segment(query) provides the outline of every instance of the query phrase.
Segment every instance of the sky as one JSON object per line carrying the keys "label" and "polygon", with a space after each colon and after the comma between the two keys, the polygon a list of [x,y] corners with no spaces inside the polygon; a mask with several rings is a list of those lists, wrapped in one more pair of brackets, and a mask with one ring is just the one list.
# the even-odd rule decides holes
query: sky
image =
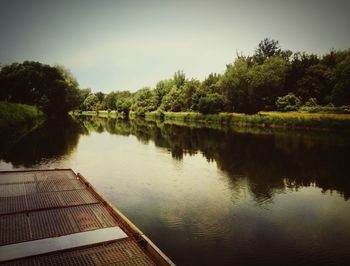
{"label": "sky", "polygon": [[106,93],[119,90],[135,91],[145,86],[154,87],[159,80],[171,78],[175,71],[183,70],[188,78],[196,78],[202,80],[212,72],[223,73],[227,64],[232,63],[237,54],[251,55],[261,40],[268,37],[279,41],[283,49],[288,49],[294,52],[303,51],[322,55],[333,49],[337,50],[350,48],[350,0],[344,0],[218,0],[214,1],[200,0],[177,0],[111,1],[107,0],[37,1],[0,0],[0,65],[31,60],[53,65],[60,64],[71,70],[82,88],[91,88],[93,92],[101,91]]}

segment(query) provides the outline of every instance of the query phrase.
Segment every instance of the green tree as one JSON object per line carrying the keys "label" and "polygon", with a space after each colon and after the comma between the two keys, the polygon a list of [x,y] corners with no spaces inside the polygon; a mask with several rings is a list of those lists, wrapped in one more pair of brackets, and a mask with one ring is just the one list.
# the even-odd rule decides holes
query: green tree
{"label": "green tree", "polygon": [[26,61],[20,64],[16,63],[8,65],[2,67],[0,73],[0,100],[36,105],[50,117],[54,117],[66,115],[68,111],[77,107],[80,102],[80,93],[78,89],[78,84],[69,71],[60,66],[54,67],[36,62],[30,61]]}
{"label": "green tree", "polygon": [[119,91],[121,92],[116,92],[116,104],[115,102],[117,112],[122,113],[127,117],[130,111],[131,106],[132,102],[132,94],[128,91]]}
{"label": "green tree", "polygon": [[146,112],[148,112],[156,110],[156,104],[153,93],[152,92],[150,88],[146,87],[143,88],[137,91],[133,97],[133,102],[131,106],[131,110],[135,112],[135,114],[139,116],[143,116]]}
{"label": "green tree", "polygon": [[216,93],[211,93],[199,99],[198,107],[198,111],[205,114],[215,114],[221,112],[225,110],[227,105],[227,100],[223,95]]}
{"label": "green tree", "polygon": [[316,98],[318,102],[322,105],[328,104],[331,100],[332,86],[331,82],[332,78],[334,72],[327,67],[319,63],[320,64],[310,66],[305,70],[305,74],[297,83],[299,88],[297,94],[305,100],[311,98]]}
{"label": "green tree", "polygon": [[279,44],[279,41],[272,39],[266,38],[259,43],[257,48],[253,57],[253,60],[259,64],[263,64],[265,60],[271,57],[279,56],[282,54],[282,50]]}
{"label": "green tree", "polygon": [[101,92],[97,92],[96,94],[95,92],[96,97],[97,97],[99,102],[102,103],[104,100],[105,94]]}
{"label": "green tree", "polygon": [[301,98],[296,96],[292,93],[288,93],[288,94],[282,97],[278,97],[276,104],[277,110],[285,112],[290,111],[297,111],[300,107],[302,103]]}
{"label": "green tree", "polygon": [[178,70],[178,71],[174,73],[173,78],[173,80],[175,84],[179,89],[181,87],[185,84],[186,78],[185,74],[182,70]]}
{"label": "green tree", "polygon": [[190,111],[192,110],[193,102],[192,103],[193,96],[201,84],[198,80],[194,79],[192,79],[190,80],[185,82],[185,83],[180,89],[180,97],[179,101],[181,102],[181,111]]}
{"label": "green tree", "polygon": [[163,97],[168,94],[175,83],[173,83],[175,82],[171,79],[167,80],[163,80],[158,82],[154,90],[153,91],[156,104],[157,108],[160,107]]}
{"label": "green tree", "polygon": [[79,105],[76,107],[82,110],[84,109],[83,107],[83,103],[87,97],[91,94],[91,90],[90,88],[87,88],[83,89],[79,89]]}
{"label": "green tree", "polygon": [[169,93],[165,96],[164,96],[161,104],[160,109],[166,111],[178,112],[181,111],[184,104],[182,100],[182,94],[181,89],[174,85],[171,89]]}
{"label": "green tree", "polygon": [[273,110],[275,107],[275,103],[278,97],[281,96],[284,90],[285,80],[286,75],[287,63],[282,58],[278,57],[269,57],[264,63],[260,65],[256,65],[250,69],[249,74],[249,81],[248,92],[250,104],[250,111],[254,113],[263,110]]}
{"label": "green tree", "polygon": [[250,79],[249,68],[247,61],[243,58],[239,58],[232,64],[227,65],[225,73],[221,76],[217,84],[221,89],[224,96],[228,99],[229,103],[228,111],[242,112],[247,113],[249,112],[250,108],[249,92],[248,91]]}
{"label": "green tree", "polygon": [[345,59],[338,64],[335,70],[334,81],[335,85],[333,90],[332,93],[332,97],[334,104],[339,105],[337,106],[346,105],[350,105],[350,55],[348,55]]}
{"label": "green tree", "polygon": [[116,99],[117,94],[114,92],[110,92],[112,93],[107,94],[104,99],[104,103],[107,109],[111,110],[115,110],[116,108],[116,101],[117,97]]}
{"label": "green tree", "polygon": [[126,117],[128,117],[131,107],[132,103],[132,99],[130,98],[121,98],[117,100],[116,106],[116,110],[120,113],[124,113]]}
{"label": "green tree", "polygon": [[97,97],[96,95],[91,93],[91,94],[87,96],[83,103],[83,109],[86,110],[96,110],[96,104],[99,102]]}

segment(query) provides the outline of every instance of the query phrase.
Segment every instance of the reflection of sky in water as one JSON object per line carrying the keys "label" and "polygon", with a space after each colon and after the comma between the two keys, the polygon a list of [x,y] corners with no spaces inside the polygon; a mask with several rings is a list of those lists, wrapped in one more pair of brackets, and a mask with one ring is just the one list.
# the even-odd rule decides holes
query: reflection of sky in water
{"label": "reflection of sky in water", "polygon": [[[350,251],[350,204],[337,192],[324,191],[320,188],[310,185],[297,187],[289,184],[290,180],[282,179],[284,186],[273,189],[272,197],[258,197],[252,190],[256,184],[241,173],[235,176],[219,169],[215,161],[209,162],[200,152],[193,155],[185,154],[181,160],[175,160],[168,149],[156,147],[153,141],[141,142],[133,135],[126,136],[92,132],[88,135],[81,135],[77,146],[70,155],[61,156],[57,159],[47,160],[39,167],[71,168],[85,175],[92,184],[139,227],[171,257],[179,264],[197,263],[202,264],[229,264],[234,261],[238,264],[245,262],[262,264],[279,262],[283,259],[292,264],[308,264],[316,262],[340,262]],[[2,169],[11,168],[11,164],[0,163]]]}

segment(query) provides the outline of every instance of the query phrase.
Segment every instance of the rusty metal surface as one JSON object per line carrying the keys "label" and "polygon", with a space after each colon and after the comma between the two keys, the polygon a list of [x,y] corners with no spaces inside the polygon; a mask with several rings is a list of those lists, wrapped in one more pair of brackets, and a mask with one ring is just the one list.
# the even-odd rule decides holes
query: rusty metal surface
{"label": "rusty metal surface", "polygon": [[82,181],[77,179],[59,179],[57,180],[32,181],[24,183],[22,182],[0,184],[0,198],[18,196],[29,194],[34,194],[46,192],[65,191],[70,190],[74,190],[85,189],[86,187]]}
{"label": "rusty metal surface", "polygon": [[35,176],[33,173],[11,172],[4,172],[6,173],[2,173],[0,177],[0,184],[17,183],[30,182],[34,182],[35,180]]}
{"label": "rusty metal surface", "polygon": [[5,195],[9,195],[8,197],[0,196],[0,214],[7,214],[26,211],[30,211],[51,208],[63,207],[96,203],[100,202],[89,191],[84,189],[65,191],[52,192],[23,194],[17,193],[10,193],[8,190],[0,189]]}
{"label": "rusty metal surface", "polygon": [[110,227],[117,225],[116,221],[113,218],[101,204],[93,204],[89,205],[86,205],[38,211],[0,216],[0,246],[26,241],[58,236]]}
{"label": "rusty metal surface", "polygon": [[[140,246],[134,237],[135,231],[129,231],[125,225],[129,222],[122,220],[116,213],[82,176],[75,174],[70,168],[62,170],[54,170],[20,171],[10,172],[0,171],[0,246],[5,246],[13,244],[42,239],[53,238],[59,236],[67,236],[72,234],[119,226],[129,235],[126,239],[114,241],[108,244],[96,244],[92,246],[79,248],[15,260],[4,265],[111,265],[155,265],[153,261],[154,256]],[[168,263],[161,265],[174,265]]]}
{"label": "rusty metal surface", "polygon": [[69,170],[44,170],[40,171],[5,171],[1,172],[0,179],[0,184],[17,183],[22,183],[40,181],[54,180],[63,179],[77,179],[77,178],[73,171]]}
{"label": "rusty metal surface", "polygon": [[110,244],[100,245],[88,248],[74,250],[39,256],[32,258],[23,259],[6,263],[4,265],[12,266],[29,265],[56,265],[60,266],[87,265],[138,265],[155,265],[143,252],[137,245],[135,242],[129,239],[123,239]]}

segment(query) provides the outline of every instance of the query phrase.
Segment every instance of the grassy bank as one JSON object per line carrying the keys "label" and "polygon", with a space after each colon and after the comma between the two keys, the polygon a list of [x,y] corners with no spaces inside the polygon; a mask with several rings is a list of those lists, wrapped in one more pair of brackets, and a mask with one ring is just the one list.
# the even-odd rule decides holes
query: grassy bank
{"label": "grassy bank", "polygon": [[308,129],[331,130],[345,130],[350,131],[350,114],[335,114],[313,113],[287,112],[289,113],[275,112],[259,112],[258,114],[250,115],[235,113],[224,113],[207,115],[191,112],[164,112],[162,115],[158,112],[149,112],[151,113],[146,113],[145,118],[149,120],[154,120],[162,118],[166,121],[196,122],[208,124],[224,124],[240,126],[268,127],[269,128],[299,128]]}
{"label": "grassy bank", "polygon": [[70,114],[74,116],[74,115],[78,115],[95,116],[109,118],[124,118],[124,114],[116,113],[118,112],[114,111],[101,110],[99,111],[72,111]]}
{"label": "grassy bank", "polygon": [[[232,125],[242,127],[282,128],[308,129],[327,130],[333,130],[350,131],[350,114],[338,114],[316,113],[292,112],[260,112],[257,114],[251,115],[236,113],[204,114],[193,112],[163,112],[163,113],[155,111],[156,112],[148,112],[144,115],[146,120],[163,120],[166,122],[177,122],[186,123],[193,122],[203,124],[204,126],[217,125]],[[84,111],[82,112],[74,112],[74,114],[93,116],[116,118],[119,116],[115,111],[106,112],[108,111]],[[130,118],[134,118],[134,114],[130,112]]]}
{"label": "grassy bank", "polygon": [[0,102],[0,136],[2,140],[0,147],[0,151],[3,151],[13,143],[17,141],[37,126],[43,122],[44,118],[43,113],[39,111],[36,107],[28,105]]}

